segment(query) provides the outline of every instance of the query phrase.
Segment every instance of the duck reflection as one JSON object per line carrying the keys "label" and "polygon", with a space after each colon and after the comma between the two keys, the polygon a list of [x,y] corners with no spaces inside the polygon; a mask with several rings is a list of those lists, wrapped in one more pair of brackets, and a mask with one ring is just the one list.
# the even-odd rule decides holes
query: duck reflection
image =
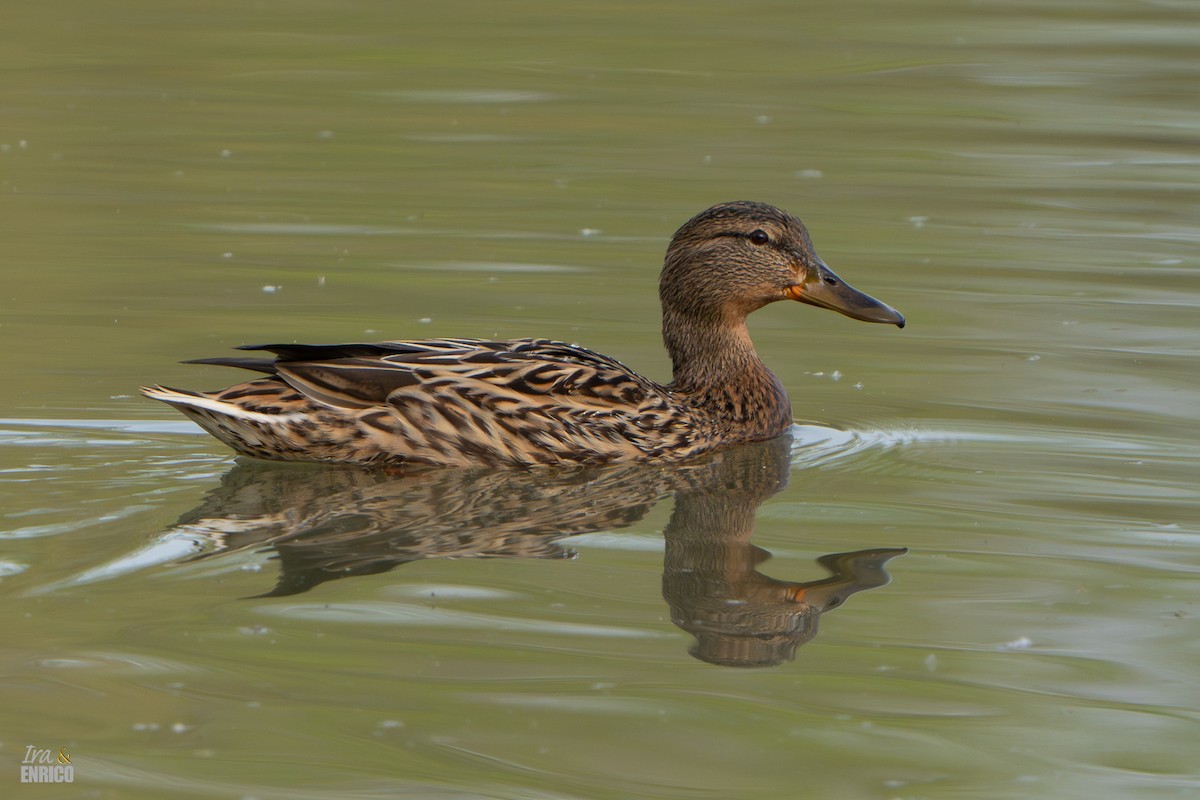
{"label": "duck reflection", "polygon": [[757,508],[787,484],[791,439],[784,437],[715,453],[684,464],[617,466],[535,470],[447,469],[396,475],[351,468],[316,467],[255,461],[239,462],[195,510],[181,519],[174,529],[208,541],[208,550],[194,558],[207,558],[237,550],[271,548],[281,568],[278,583],[266,596],[298,595],[332,579],[385,572],[407,562],[433,558],[503,557],[514,558],[571,558],[576,554],[563,542],[569,536],[624,527],[639,521],[662,497],[675,494],[675,509],[665,529],[663,592],[674,623],[697,638],[691,653],[702,660],[729,666],[766,666],[792,659],[797,647],[815,636],[818,617],[856,592],[888,584],[885,563],[905,549],[881,549],[827,555],[817,560],[832,576],[803,583],[775,580],[756,570],[771,554],[750,543]]}

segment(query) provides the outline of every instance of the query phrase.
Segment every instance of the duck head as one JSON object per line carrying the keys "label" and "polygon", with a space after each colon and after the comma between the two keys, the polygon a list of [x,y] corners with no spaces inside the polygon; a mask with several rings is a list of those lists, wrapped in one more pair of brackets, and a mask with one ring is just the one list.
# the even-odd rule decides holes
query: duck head
{"label": "duck head", "polygon": [[893,324],[904,328],[905,318],[895,309],[850,286],[825,265],[814,250],[808,233],[801,220],[771,205],[747,201],[717,204],[690,219],[676,232],[668,248],[659,286],[664,313],[711,324],[738,325],[752,312],[774,301],[789,299],[836,311],[857,320]]}

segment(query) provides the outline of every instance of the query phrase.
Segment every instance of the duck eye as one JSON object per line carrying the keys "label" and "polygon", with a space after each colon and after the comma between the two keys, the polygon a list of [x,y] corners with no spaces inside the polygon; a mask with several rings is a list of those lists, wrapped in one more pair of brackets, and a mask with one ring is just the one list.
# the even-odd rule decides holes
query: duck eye
{"label": "duck eye", "polygon": [[751,242],[756,245],[764,245],[770,243],[770,237],[766,232],[760,229],[757,229],[750,233],[748,237]]}

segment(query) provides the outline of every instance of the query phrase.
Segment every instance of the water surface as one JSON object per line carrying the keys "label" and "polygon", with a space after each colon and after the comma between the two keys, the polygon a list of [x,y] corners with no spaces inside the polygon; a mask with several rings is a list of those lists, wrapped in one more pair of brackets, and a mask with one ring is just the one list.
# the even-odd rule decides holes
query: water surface
{"label": "water surface", "polygon": [[[158,4],[122,2],[10,8],[0,35],[9,68],[0,89],[0,224],[5,234],[0,450],[0,629],[4,634],[0,767],[4,796],[259,798],[1192,797],[1200,787],[1196,615],[1200,548],[1196,367],[1198,205],[1196,18],[1188,4],[702,3],[583,8],[543,4]],[[612,469],[530,481],[467,471],[409,484],[308,467],[247,465],[168,410],[135,397],[145,381],[212,389],[234,378],[225,370],[176,364],[245,343],[449,336],[549,336],[583,343],[662,380],[670,368],[659,342],[655,277],[669,233],[702,207],[739,197],[774,202],[803,216],[824,259],[846,279],[906,313],[904,332],[781,303],[754,317],[758,349],[791,392],[798,419],[792,442],[673,468]],[[71,754],[76,782],[55,787],[17,783],[27,745]]]}

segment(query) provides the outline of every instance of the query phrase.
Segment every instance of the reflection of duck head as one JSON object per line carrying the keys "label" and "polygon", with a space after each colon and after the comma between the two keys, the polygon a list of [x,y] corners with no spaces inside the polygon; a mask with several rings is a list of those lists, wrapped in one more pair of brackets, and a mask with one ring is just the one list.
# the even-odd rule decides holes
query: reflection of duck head
{"label": "reflection of duck head", "polygon": [[855,592],[887,583],[882,565],[901,550],[864,551],[819,559],[835,575],[825,580],[802,584],[773,580],[754,570],[770,554],[750,543],[755,513],[761,503],[786,485],[790,466],[790,437],[723,450],[682,464],[610,466],[529,470],[447,469],[398,476],[364,470],[242,461],[229,472],[199,507],[175,526],[210,542],[204,558],[235,550],[271,548],[282,570],[271,596],[298,594],[334,578],[381,573],[407,562],[433,558],[498,557],[545,558],[573,557],[560,541],[570,535],[625,527],[637,521],[664,495],[676,493],[676,507],[667,528],[663,593],[677,625],[698,637],[694,655],[720,665],[774,664],[791,658],[796,647],[815,635],[817,616]]}
{"label": "reflection of duck head", "polygon": [[672,622],[698,638],[691,654],[703,660],[729,666],[767,666],[793,659],[796,648],[815,637],[819,614],[838,606],[854,592],[885,585],[889,579],[883,565],[904,549],[881,549],[823,556],[817,561],[834,574],[823,580],[801,583],[777,580],[759,573],[755,567],[770,558],[770,553],[750,543],[758,507],[787,484],[789,461],[775,441],[729,451],[718,477],[708,484],[678,490],[674,512],[664,531],[665,545],[663,596],[671,608]]}
{"label": "reflection of duck head", "polygon": [[817,560],[833,574],[826,579],[804,583],[781,581],[759,574],[754,568],[771,554],[746,542],[724,544],[688,540],[688,531],[677,536],[668,529],[666,566],[663,579],[663,595],[670,606],[674,623],[696,636],[697,642],[690,652],[699,659],[724,666],[772,666],[793,659],[797,648],[816,636],[819,615],[841,605],[851,594],[888,584],[889,578],[883,566],[889,559],[904,553],[905,549],[879,549],[826,555]]}

